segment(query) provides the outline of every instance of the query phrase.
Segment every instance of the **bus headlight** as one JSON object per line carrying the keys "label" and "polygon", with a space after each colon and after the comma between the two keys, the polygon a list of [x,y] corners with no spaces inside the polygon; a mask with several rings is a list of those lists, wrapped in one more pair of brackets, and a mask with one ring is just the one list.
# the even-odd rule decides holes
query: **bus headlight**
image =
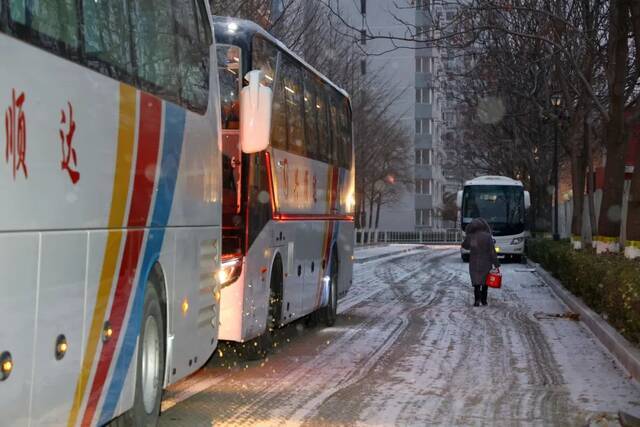
{"label": "bus headlight", "polygon": [[524,241],[524,237],[517,237],[513,239],[512,238],[511,245],[517,245],[523,242]]}
{"label": "bus headlight", "polygon": [[225,257],[223,256],[220,270],[218,271],[217,276],[219,284],[223,287],[229,286],[239,278],[242,270],[242,257],[230,256]]}
{"label": "bus headlight", "polygon": [[346,199],[346,206],[347,212],[353,212],[355,208],[355,199],[354,194],[350,192],[347,196]]}

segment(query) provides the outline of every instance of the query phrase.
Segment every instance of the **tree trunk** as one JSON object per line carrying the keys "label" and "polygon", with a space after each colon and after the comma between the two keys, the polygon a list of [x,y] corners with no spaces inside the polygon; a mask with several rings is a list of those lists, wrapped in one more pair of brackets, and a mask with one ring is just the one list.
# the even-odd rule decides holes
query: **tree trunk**
{"label": "tree trunk", "polygon": [[367,228],[371,228],[373,223],[373,217],[374,197],[375,197],[374,193],[373,188],[372,189],[369,196],[369,216],[367,226]]}
{"label": "tree trunk", "polygon": [[628,207],[626,234],[627,240],[625,248],[625,256],[632,258],[640,257],[640,148],[636,152],[636,156],[634,172],[631,182],[631,186]]}
{"label": "tree trunk", "polygon": [[587,194],[588,202],[584,207],[588,209],[589,219],[589,228],[585,235],[585,245],[592,246],[593,236],[597,234],[597,227],[595,205],[594,197],[595,177],[594,178],[595,173],[593,165],[593,157],[590,139],[590,135],[591,129],[586,115],[585,114],[584,125],[584,140],[586,157],[587,173],[587,178],[586,182],[587,188]]}
{"label": "tree trunk", "polygon": [[571,162],[572,178],[573,200],[572,223],[571,229],[572,239],[575,249],[582,249],[582,234],[584,202],[585,176],[586,172],[585,168],[586,164],[584,154],[584,150],[578,150],[577,146],[584,146],[584,144],[580,144],[576,142],[572,151]]}
{"label": "tree trunk", "polygon": [[377,230],[379,226],[380,212],[381,206],[381,202],[382,196],[383,195],[379,194],[376,203],[376,210],[375,229]]}
{"label": "tree trunk", "polygon": [[627,68],[628,44],[627,40],[629,27],[627,8],[627,1],[621,0],[616,2],[611,2],[609,16],[609,36],[607,74],[610,104],[608,122],[606,126],[606,141],[607,159],[605,169],[605,186],[598,224],[597,249],[599,253],[609,251],[615,252],[619,251],[620,217],[624,180],[624,164],[626,149],[626,141],[624,137],[624,93]]}

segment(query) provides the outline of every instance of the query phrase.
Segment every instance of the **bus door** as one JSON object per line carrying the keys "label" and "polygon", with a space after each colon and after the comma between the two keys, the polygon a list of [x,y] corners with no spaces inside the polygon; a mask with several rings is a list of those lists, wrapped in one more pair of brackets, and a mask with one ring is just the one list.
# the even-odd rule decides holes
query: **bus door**
{"label": "bus door", "polygon": [[241,255],[243,222],[241,211],[242,165],[239,130],[240,126],[239,95],[241,87],[241,79],[240,47],[225,45],[217,46],[218,68],[220,83],[223,166],[223,252],[224,256]]}

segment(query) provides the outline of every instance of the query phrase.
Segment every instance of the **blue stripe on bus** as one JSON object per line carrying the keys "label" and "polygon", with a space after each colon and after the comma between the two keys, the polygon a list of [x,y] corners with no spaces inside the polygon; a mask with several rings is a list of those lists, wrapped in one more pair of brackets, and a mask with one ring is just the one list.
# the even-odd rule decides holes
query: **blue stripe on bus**
{"label": "blue stripe on bus", "polygon": [[184,135],[186,113],[183,109],[165,102],[165,127],[160,174],[152,218],[149,231],[142,264],[129,319],[125,335],[114,370],[101,415],[99,425],[105,424],[112,419],[121,394],[122,390],[136,346],[142,320],[145,288],[150,271],[160,254],[172,205],[177,178]]}

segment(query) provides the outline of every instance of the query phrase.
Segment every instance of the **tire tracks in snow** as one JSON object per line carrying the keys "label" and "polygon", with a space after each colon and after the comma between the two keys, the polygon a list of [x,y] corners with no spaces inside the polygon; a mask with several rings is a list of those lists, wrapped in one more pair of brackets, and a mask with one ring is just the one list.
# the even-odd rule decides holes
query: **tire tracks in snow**
{"label": "tire tracks in snow", "polygon": [[[238,425],[242,419],[245,423],[255,424],[267,419],[271,422],[286,422],[296,424],[303,422],[321,406],[323,402],[340,391],[360,381],[367,376],[380,358],[384,356],[408,327],[413,310],[424,309],[435,302],[437,296],[432,294],[430,298],[411,311],[406,311],[402,305],[394,303],[407,296],[393,292],[380,303],[376,303],[372,295],[379,296],[394,289],[397,282],[405,280],[417,273],[406,268],[401,264],[407,263],[422,267],[424,258],[424,253],[406,255],[400,260],[390,260],[398,263],[399,277],[392,283],[385,283],[386,280],[395,278],[386,276],[389,267],[386,263],[377,266],[376,275],[382,278],[382,288],[373,292],[366,298],[352,305],[347,312],[357,317],[365,317],[367,320],[335,340],[317,356],[296,368],[289,374],[276,383],[271,383],[262,396],[246,406],[232,418],[223,423]],[[327,384],[327,371],[334,371],[331,377],[333,384]],[[324,371],[322,378],[315,374],[318,371]],[[428,259],[439,254],[428,254]],[[260,413],[261,417],[255,418],[254,413]],[[338,360],[339,369],[335,369]]]}

